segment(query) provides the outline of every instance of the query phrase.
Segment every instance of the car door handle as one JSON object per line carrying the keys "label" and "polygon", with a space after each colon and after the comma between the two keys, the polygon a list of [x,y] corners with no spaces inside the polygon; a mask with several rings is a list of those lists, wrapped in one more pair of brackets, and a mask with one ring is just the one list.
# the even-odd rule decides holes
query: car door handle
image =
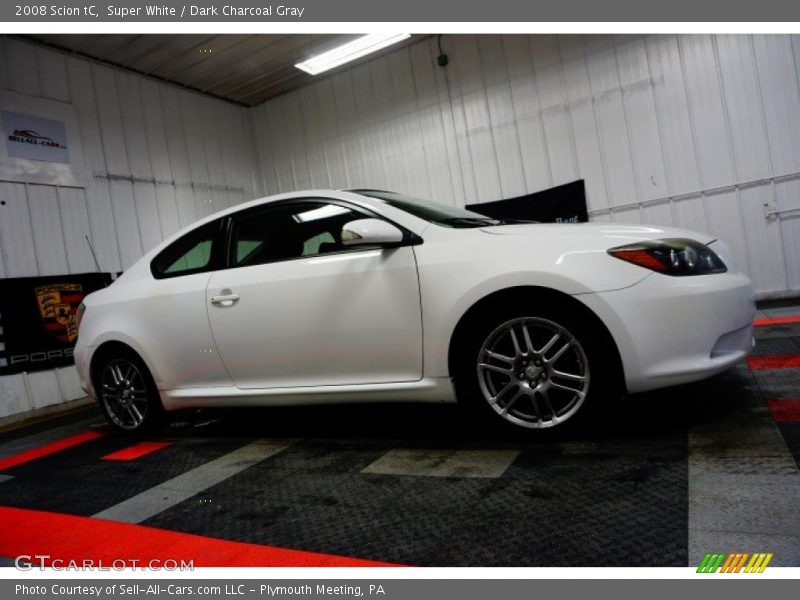
{"label": "car door handle", "polygon": [[240,296],[237,294],[222,294],[224,295],[211,296],[210,302],[215,305],[224,306],[231,306],[239,300]]}

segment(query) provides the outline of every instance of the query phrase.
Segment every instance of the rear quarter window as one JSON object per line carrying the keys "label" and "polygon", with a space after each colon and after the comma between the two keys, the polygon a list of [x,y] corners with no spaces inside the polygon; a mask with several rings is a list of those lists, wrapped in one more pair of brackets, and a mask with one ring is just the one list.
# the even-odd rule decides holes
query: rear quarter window
{"label": "rear quarter window", "polygon": [[151,271],[155,278],[165,278],[191,274],[211,270],[216,267],[216,257],[219,241],[220,221],[214,221],[198,228],[186,234],[171,244],[155,257],[151,263]]}

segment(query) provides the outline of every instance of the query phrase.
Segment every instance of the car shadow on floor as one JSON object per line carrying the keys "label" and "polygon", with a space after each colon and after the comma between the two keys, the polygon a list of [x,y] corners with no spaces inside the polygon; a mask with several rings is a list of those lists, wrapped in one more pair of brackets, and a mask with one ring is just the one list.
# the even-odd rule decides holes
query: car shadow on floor
{"label": "car shadow on floor", "polygon": [[670,437],[687,430],[691,424],[711,421],[753,403],[752,396],[758,389],[746,365],[738,367],[705,381],[638,394],[633,394],[620,399],[605,398],[603,406],[581,427],[562,432],[551,430],[540,436],[536,432],[499,430],[487,426],[456,404],[431,405],[410,403],[215,409],[189,410],[175,413],[165,435],[180,437],[208,436],[215,437],[264,437],[339,440],[402,440],[408,443],[434,442],[438,445],[540,444],[587,441],[642,440],[666,435]]}

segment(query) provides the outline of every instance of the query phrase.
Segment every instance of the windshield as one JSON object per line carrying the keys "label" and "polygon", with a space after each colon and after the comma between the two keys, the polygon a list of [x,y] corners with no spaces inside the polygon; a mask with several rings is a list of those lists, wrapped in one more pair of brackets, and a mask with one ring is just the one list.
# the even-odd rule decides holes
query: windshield
{"label": "windshield", "polygon": [[420,218],[439,225],[455,228],[464,228],[494,226],[520,221],[493,219],[477,213],[463,209],[440,204],[429,200],[420,199],[393,192],[374,190],[350,190],[356,193],[383,201],[390,205]]}

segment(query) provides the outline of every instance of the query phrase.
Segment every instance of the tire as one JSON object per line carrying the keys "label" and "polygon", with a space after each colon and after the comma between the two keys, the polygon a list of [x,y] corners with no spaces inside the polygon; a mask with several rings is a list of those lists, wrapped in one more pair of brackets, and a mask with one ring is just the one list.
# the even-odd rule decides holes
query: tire
{"label": "tire", "polygon": [[118,349],[102,357],[94,376],[94,387],[103,412],[110,425],[118,432],[133,436],[147,436],[158,432],[165,426],[167,419],[158,391],[151,375],[145,364],[135,353]]}
{"label": "tire", "polygon": [[601,402],[614,397],[614,383],[617,379],[616,367],[604,337],[589,320],[564,308],[529,301],[487,311],[482,315],[471,320],[464,335],[462,349],[455,357],[453,369],[457,397],[482,424],[488,423],[507,432],[539,437],[576,430],[588,423]]}

